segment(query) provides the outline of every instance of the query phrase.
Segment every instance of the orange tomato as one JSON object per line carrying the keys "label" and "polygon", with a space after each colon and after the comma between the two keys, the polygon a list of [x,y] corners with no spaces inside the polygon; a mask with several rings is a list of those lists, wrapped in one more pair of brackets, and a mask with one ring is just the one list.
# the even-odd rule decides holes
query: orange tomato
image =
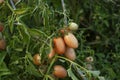
{"label": "orange tomato", "polygon": [[53,39],[53,40],[55,51],[56,53],[60,54],[64,54],[65,52],[65,45],[64,40],[60,37],[56,38]]}
{"label": "orange tomato", "polygon": [[0,4],[4,2],[4,0],[0,0]]}
{"label": "orange tomato", "polygon": [[1,39],[0,42],[0,50],[4,50],[6,47],[6,43],[4,39]]}
{"label": "orange tomato", "polygon": [[66,30],[62,29],[61,28],[60,33],[64,34],[66,32],[64,31]]}
{"label": "orange tomato", "polygon": [[72,48],[67,47],[66,49],[65,56],[67,58],[73,61],[76,59],[76,55],[74,49]]}
{"label": "orange tomato", "polygon": [[60,29],[60,33],[64,34],[63,35],[71,30],[67,27],[64,28]]}
{"label": "orange tomato", "polygon": [[41,63],[41,58],[39,54],[35,54],[33,57],[33,63],[36,65],[40,65]]}
{"label": "orange tomato", "polygon": [[56,65],[55,67],[54,65],[54,72],[53,73],[56,77],[61,78],[65,78],[67,76],[67,72],[65,68],[64,67],[60,65]]}
{"label": "orange tomato", "polygon": [[67,46],[71,48],[78,48],[78,41],[76,37],[71,33],[70,32],[64,36],[64,40]]}
{"label": "orange tomato", "polygon": [[55,54],[55,49],[54,51],[53,47],[48,55],[49,60],[50,59],[53,58]]}

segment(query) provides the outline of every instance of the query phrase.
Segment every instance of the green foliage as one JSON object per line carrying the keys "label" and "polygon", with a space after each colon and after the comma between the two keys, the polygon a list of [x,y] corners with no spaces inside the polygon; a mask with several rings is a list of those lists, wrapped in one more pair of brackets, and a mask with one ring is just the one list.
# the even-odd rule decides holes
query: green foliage
{"label": "green foliage", "polygon": [[[120,29],[120,1],[118,0],[63,0],[65,1],[66,13],[64,15],[63,11],[62,7],[61,0],[5,0],[4,3],[0,3],[0,20],[4,25],[4,30],[2,34],[6,41],[7,47],[6,45],[6,50],[0,50],[0,80],[81,80],[90,80],[94,78],[96,80],[116,80],[120,79],[119,73],[120,71],[120,33],[119,35]],[[77,55],[77,59],[74,62],[62,56],[60,56],[56,55],[53,59],[52,61],[48,60],[47,56],[51,48],[52,40],[52,38],[60,35],[59,31],[64,25],[64,16],[66,14],[67,19],[68,23],[72,21],[76,22],[79,26],[78,32],[74,32],[79,42],[79,48],[75,50]],[[56,64],[60,64],[64,66],[67,70],[69,76],[64,79],[60,79],[53,77],[52,73],[53,69],[53,65],[55,65]],[[39,53],[42,59],[42,65],[38,66],[34,65],[32,60],[33,60],[32,56],[36,53]],[[84,59],[89,56],[91,56],[94,58],[94,62],[90,64],[93,66],[93,70],[89,70],[85,68],[88,63]],[[58,60],[58,62],[54,61]]]}

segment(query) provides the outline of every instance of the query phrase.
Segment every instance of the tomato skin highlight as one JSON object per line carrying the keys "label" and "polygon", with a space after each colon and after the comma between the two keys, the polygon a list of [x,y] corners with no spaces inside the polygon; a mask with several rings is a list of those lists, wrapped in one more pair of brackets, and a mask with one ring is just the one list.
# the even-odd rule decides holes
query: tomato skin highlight
{"label": "tomato skin highlight", "polygon": [[52,48],[49,54],[48,53],[48,58],[51,59],[53,58],[55,54],[55,50]]}
{"label": "tomato skin highlight", "polygon": [[39,54],[38,53],[34,55],[33,58],[33,63],[36,65],[40,65],[41,63],[41,58]]}
{"label": "tomato skin highlight", "polygon": [[64,54],[65,52],[65,47],[66,49],[64,41],[61,37],[57,37],[59,38],[54,38],[53,40],[55,51],[57,54]]}
{"label": "tomato skin highlight", "polygon": [[65,68],[63,66],[59,65],[56,65],[55,64],[53,73],[56,77],[61,78],[65,78],[67,76],[67,72]]}
{"label": "tomato skin highlight", "polygon": [[4,50],[6,47],[6,43],[4,39],[1,39],[0,42],[0,50]]}
{"label": "tomato skin highlight", "polygon": [[71,33],[70,32],[64,36],[64,40],[67,46],[71,48],[78,48],[78,41],[76,37]]}
{"label": "tomato skin highlight", "polygon": [[67,47],[66,49],[65,56],[67,58],[73,61],[76,59],[76,55],[74,49],[72,48]]}

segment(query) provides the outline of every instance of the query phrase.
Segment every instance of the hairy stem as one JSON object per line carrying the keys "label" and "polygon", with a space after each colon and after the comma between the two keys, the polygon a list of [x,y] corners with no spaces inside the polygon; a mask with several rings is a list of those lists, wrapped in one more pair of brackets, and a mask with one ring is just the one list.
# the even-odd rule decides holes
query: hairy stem
{"label": "hairy stem", "polygon": [[10,2],[14,10],[16,10],[16,8],[13,2],[13,0],[10,0]]}
{"label": "hairy stem", "polygon": [[66,10],[64,0],[61,0],[63,10],[64,18],[64,24],[67,25],[67,21]]}

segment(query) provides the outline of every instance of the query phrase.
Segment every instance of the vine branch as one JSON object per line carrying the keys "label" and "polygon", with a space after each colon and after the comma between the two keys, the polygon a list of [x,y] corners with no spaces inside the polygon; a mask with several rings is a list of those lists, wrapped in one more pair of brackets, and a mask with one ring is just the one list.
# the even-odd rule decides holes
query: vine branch
{"label": "vine branch", "polygon": [[61,0],[62,8],[63,8],[64,20],[64,24],[67,25],[67,21],[66,10],[64,0]]}
{"label": "vine branch", "polygon": [[16,10],[16,8],[13,2],[13,0],[10,0],[10,2],[14,10]]}

